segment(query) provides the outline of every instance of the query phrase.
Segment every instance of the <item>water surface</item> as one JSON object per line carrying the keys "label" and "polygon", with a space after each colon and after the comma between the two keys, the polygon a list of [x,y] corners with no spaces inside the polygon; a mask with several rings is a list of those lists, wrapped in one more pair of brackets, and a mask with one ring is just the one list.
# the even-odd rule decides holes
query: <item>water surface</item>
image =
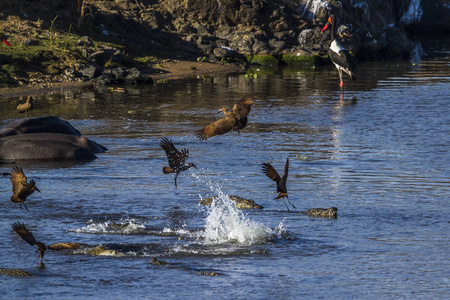
{"label": "water surface", "polygon": [[[22,268],[36,276],[29,278],[0,277],[0,297],[5,298],[103,298],[206,299],[211,297],[228,299],[369,298],[449,298],[449,196],[450,54],[448,40],[423,44],[423,53],[412,61],[360,63],[357,82],[345,81],[344,99],[340,98],[337,72],[331,65],[312,72],[284,73],[249,78],[238,76],[183,80],[139,88],[127,87],[125,93],[112,93],[102,89],[38,95],[33,116],[55,115],[68,120],[85,135],[110,149],[91,162],[75,163],[20,163],[29,179],[35,179],[41,192],[29,196],[27,212],[10,202],[11,186],[7,175],[0,179],[0,268]],[[194,132],[220,116],[215,113],[223,105],[231,105],[246,93],[253,94],[256,100],[249,117],[249,125],[239,134],[233,132],[204,141],[197,140]],[[49,244],[64,241],[87,243],[91,248],[101,245],[117,254],[108,256],[89,255],[86,249],[69,252],[47,251],[43,267],[34,255],[35,250],[10,229],[14,221],[25,222],[38,240]],[[173,175],[162,175],[162,167],[168,163],[158,141],[165,136],[171,138],[177,147],[190,149],[189,161],[199,166],[178,176],[178,189],[173,186]],[[289,199],[298,208],[289,214],[282,201],[272,200],[276,195],[275,184],[261,172],[261,164],[269,161],[281,174],[287,157],[291,159],[288,182]],[[19,117],[14,110],[20,98],[2,98],[0,102],[0,126],[4,125]],[[338,219],[314,218],[295,213],[310,207],[338,207]],[[237,195],[255,200],[264,210],[241,211],[236,209],[226,195]],[[197,204],[201,197],[221,195],[210,209]],[[167,261],[166,267],[151,264],[151,258]],[[0,165],[0,172],[9,172],[14,165]],[[219,276],[204,276],[201,272],[214,272]]]}

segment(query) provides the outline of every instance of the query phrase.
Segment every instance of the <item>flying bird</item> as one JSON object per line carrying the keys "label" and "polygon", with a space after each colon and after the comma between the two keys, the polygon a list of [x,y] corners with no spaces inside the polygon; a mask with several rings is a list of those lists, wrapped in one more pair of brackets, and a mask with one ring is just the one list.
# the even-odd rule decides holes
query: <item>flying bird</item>
{"label": "flying bird", "polygon": [[267,163],[263,163],[262,166],[262,170],[264,174],[265,174],[271,179],[277,183],[277,191],[278,195],[273,199],[277,199],[282,198],[283,201],[286,206],[288,211],[290,211],[284,199],[285,196],[288,200],[288,202],[295,208],[293,209],[297,208],[289,201],[287,191],[286,183],[288,175],[289,162],[289,158],[287,158],[287,159],[284,170],[284,175],[281,177],[273,167],[271,164]]}
{"label": "flying bird", "polygon": [[340,81],[341,95],[343,92],[343,84],[344,86],[342,75],[343,71],[349,75],[353,79],[351,80],[356,80],[356,75],[357,71],[356,64],[352,57],[349,53],[334,37],[335,27],[334,29],[335,23],[335,17],[332,13],[329,17],[327,22],[323,28],[322,27],[322,32],[326,30],[331,23],[331,39],[332,41],[330,46],[329,51],[330,58],[333,63],[337,69],[339,73]]}
{"label": "flying bird", "polygon": [[20,113],[25,113],[25,117],[26,116],[26,112],[33,110],[34,106],[34,99],[32,96],[28,96],[27,101],[24,103],[18,105],[17,107],[17,111]]}
{"label": "flying bird", "polygon": [[27,179],[21,167],[14,167],[10,175],[10,179],[12,184],[13,195],[11,197],[11,202],[20,204],[20,209],[22,209],[22,203],[26,210],[29,210],[25,204],[27,197],[31,195],[35,191],[41,192],[36,186],[35,180],[31,180],[28,184]]}
{"label": "flying bird", "polygon": [[235,104],[231,110],[226,107],[221,107],[217,113],[224,112],[224,117],[211,123],[204,128],[196,132],[196,136],[201,140],[205,140],[212,137],[212,136],[225,134],[231,130],[238,131],[238,133],[242,129],[247,125],[247,117],[251,109],[251,107],[254,102],[252,96],[245,95],[242,99]]}
{"label": "flying bird", "polygon": [[86,244],[78,243],[56,243],[48,246],[41,242],[37,242],[35,238],[31,232],[26,228],[25,224],[17,222],[12,224],[12,229],[18,234],[22,237],[22,239],[32,246],[37,245],[37,252],[39,252],[39,256],[42,264],[45,251],[48,249],[54,250],[58,250],[77,249]]}
{"label": "flying bird", "polygon": [[163,150],[165,150],[167,157],[169,166],[163,166],[163,173],[166,174],[172,173],[176,173],[175,178],[175,187],[177,187],[177,178],[180,172],[187,170],[192,167],[197,168],[193,163],[185,163],[189,156],[189,150],[184,148],[180,151],[178,151],[171,140],[165,137],[160,141],[160,145]]}

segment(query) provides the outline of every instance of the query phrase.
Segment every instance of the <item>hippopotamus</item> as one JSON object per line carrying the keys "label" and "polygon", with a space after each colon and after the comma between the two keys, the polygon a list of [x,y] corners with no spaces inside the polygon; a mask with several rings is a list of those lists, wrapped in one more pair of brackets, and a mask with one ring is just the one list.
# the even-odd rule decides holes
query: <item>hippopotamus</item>
{"label": "hippopotamus", "polygon": [[45,117],[28,118],[17,120],[5,126],[0,132],[0,138],[7,136],[20,134],[41,133],[56,133],[73,135],[77,136],[81,136],[81,133],[76,129],[68,122],[57,117],[53,116],[49,116]]}
{"label": "hippopotamus", "polygon": [[10,141],[16,143],[16,144],[21,143],[37,142],[39,141],[45,144],[50,141],[58,141],[62,142],[69,143],[82,148],[91,152],[95,154],[105,152],[107,149],[93,141],[89,140],[87,137],[66,134],[54,133],[33,133],[29,134],[24,134],[8,136],[0,139],[0,141]]}
{"label": "hippopotamus", "polygon": [[48,117],[31,118],[15,121],[5,126],[0,132],[0,162],[4,162],[30,160],[42,160],[49,161],[72,160],[76,161],[85,160],[92,160],[96,158],[95,154],[105,152],[106,148],[85,137],[68,122],[52,115]]}
{"label": "hippopotamus", "polygon": [[22,140],[13,138],[8,140],[0,139],[0,161],[38,160],[92,160],[97,157],[92,152],[74,144],[65,141],[55,140],[48,140],[48,141],[28,139],[22,139]]}

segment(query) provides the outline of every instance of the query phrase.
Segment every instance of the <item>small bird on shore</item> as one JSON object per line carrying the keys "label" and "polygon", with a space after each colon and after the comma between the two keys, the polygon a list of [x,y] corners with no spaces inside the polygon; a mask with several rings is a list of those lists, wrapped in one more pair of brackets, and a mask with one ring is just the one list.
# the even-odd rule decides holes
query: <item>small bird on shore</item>
{"label": "small bird on shore", "polygon": [[289,201],[287,191],[286,183],[288,175],[289,162],[289,158],[287,158],[287,159],[284,170],[284,175],[281,177],[273,167],[271,164],[267,163],[263,163],[262,166],[262,170],[264,174],[265,174],[271,179],[277,183],[277,191],[278,195],[273,199],[277,199],[282,198],[283,201],[286,206],[288,211],[290,211],[284,199],[285,196],[288,200],[288,202],[295,208],[293,209],[297,208]]}
{"label": "small bird on shore", "polygon": [[25,118],[26,116],[26,112],[30,111],[34,109],[34,99],[32,96],[28,96],[27,101],[24,103],[18,105],[17,107],[17,111],[20,113],[25,113]]}
{"label": "small bird on shore", "polygon": [[27,229],[24,223],[16,222],[12,224],[12,229],[18,234],[22,237],[22,239],[32,246],[37,245],[37,252],[39,252],[39,256],[42,264],[45,251],[48,249],[54,250],[58,250],[77,249],[86,244],[78,243],[57,243],[49,245],[48,246],[41,242],[37,242],[35,238],[31,232]]}
{"label": "small bird on shore", "polygon": [[196,136],[201,140],[205,140],[212,137],[212,136],[225,134],[231,130],[238,131],[244,128],[247,124],[247,117],[251,109],[251,107],[254,102],[252,96],[246,95],[240,100],[236,103],[231,110],[226,107],[221,107],[217,113],[224,112],[224,117],[211,123],[202,129],[196,132]]}
{"label": "small bird on shore", "polygon": [[332,42],[330,46],[329,51],[330,58],[333,63],[337,69],[340,77],[340,81],[341,95],[343,92],[343,86],[344,84],[342,76],[343,71],[349,75],[353,79],[351,80],[356,80],[356,75],[357,71],[356,64],[354,60],[347,50],[342,46],[334,36],[335,27],[335,17],[332,13],[329,17],[327,22],[323,28],[322,27],[322,32],[326,30],[331,23],[331,38]]}
{"label": "small bird on shore", "polygon": [[11,202],[20,204],[20,209],[22,209],[22,203],[26,210],[29,210],[25,204],[27,197],[31,195],[35,191],[41,192],[36,186],[35,180],[31,180],[28,184],[27,179],[21,167],[14,167],[10,175],[10,179],[12,184],[13,195],[11,197]]}
{"label": "small bird on shore", "polygon": [[169,166],[163,167],[163,173],[166,174],[172,173],[176,173],[175,178],[175,187],[177,187],[177,178],[180,172],[187,170],[192,167],[197,168],[193,163],[185,163],[189,155],[189,150],[184,148],[180,151],[178,151],[171,140],[165,137],[161,140],[160,145],[163,150],[165,150],[168,160]]}

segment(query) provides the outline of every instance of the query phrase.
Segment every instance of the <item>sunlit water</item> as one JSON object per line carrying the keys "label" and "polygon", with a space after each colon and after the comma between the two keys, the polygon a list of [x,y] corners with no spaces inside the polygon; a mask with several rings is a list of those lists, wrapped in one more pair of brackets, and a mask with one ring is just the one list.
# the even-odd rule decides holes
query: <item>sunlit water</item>
{"label": "sunlit water", "polygon": [[[55,115],[68,120],[86,136],[109,148],[94,161],[82,163],[20,163],[29,179],[35,179],[42,193],[32,194],[28,200],[29,211],[21,210],[9,200],[12,192],[8,176],[0,177],[0,268],[22,268],[36,276],[29,278],[17,278],[0,275],[0,298],[78,298],[223,299],[374,298],[450,298],[449,212],[450,72],[449,43],[436,41],[423,46],[423,55],[413,61],[360,63],[357,82],[346,80],[344,99],[340,100],[337,71],[331,66],[312,72],[261,75],[256,78],[233,76],[169,82],[141,88],[126,88],[127,93],[112,93],[102,89],[39,95],[32,116]],[[249,124],[240,134],[233,132],[204,141],[197,140],[194,132],[217,118],[216,110],[223,105],[231,105],[246,93],[254,94],[256,100],[249,117]],[[10,229],[14,221],[25,222],[38,240],[49,244],[59,242],[81,242],[89,245],[76,251],[58,252],[47,250],[42,267],[32,248]],[[189,161],[198,166],[178,176],[178,188],[174,187],[173,174],[164,175],[161,168],[167,164],[164,151],[158,145],[163,136],[171,138],[177,147],[190,149]],[[276,195],[276,185],[261,172],[261,164],[269,161],[281,174],[287,157],[290,161],[288,184],[289,199],[298,209],[289,214],[281,200],[272,200]],[[14,110],[20,98],[1,98],[0,103],[0,125],[4,125],[19,117]],[[311,207],[338,207],[338,219],[314,218],[296,213]],[[256,200],[265,209],[248,211],[238,210],[227,194]],[[201,198],[220,195],[210,208],[197,203]],[[100,256],[90,254],[89,250],[99,245],[112,251]],[[151,264],[152,258],[168,262],[165,266]],[[14,165],[0,165],[0,172],[9,172]],[[204,276],[201,272],[213,272],[219,276]]]}

